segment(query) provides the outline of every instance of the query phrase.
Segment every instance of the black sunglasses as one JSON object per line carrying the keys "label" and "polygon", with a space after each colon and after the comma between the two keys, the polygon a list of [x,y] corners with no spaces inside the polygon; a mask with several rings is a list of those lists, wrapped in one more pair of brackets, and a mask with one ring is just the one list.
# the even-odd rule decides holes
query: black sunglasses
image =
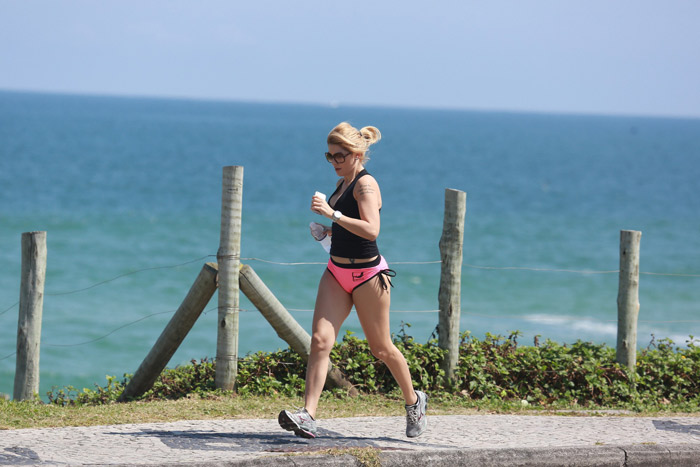
{"label": "black sunglasses", "polygon": [[343,162],[347,159],[345,158],[351,154],[351,153],[344,154],[344,153],[339,152],[335,154],[331,154],[330,152],[326,152],[325,155],[326,158],[329,163],[333,161],[334,161],[338,164],[344,163]]}

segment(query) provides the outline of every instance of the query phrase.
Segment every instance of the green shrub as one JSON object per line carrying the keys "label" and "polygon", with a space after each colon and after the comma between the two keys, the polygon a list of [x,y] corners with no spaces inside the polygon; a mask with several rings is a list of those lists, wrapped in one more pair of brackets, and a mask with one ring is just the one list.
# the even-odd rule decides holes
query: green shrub
{"label": "green shrub", "polygon": [[[418,343],[404,331],[411,325],[402,325],[401,330],[392,340],[406,358],[415,386],[431,393],[431,397],[462,398],[468,401],[527,401],[540,407],[573,406],[642,409],[676,407],[683,410],[697,410],[700,405],[700,349],[691,335],[687,347],[677,347],[668,339],[650,343],[648,348],[638,353],[636,372],[630,375],[626,368],[615,362],[615,350],[607,346],[578,341],[567,346],[547,340],[542,344],[537,337],[533,346],[519,346],[517,342],[520,332],[513,332],[507,337],[489,334],[481,341],[465,331],[461,336],[459,361],[454,380],[446,381],[440,364],[445,353],[433,338],[424,344]],[[298,397],[304,394],[306,365],[299,355],[289,349],[269,353],[258,352],[239,359],[236,386],[237,394],[267,396],[279,394]],[[340,343],[335,345],[331,354],[332,361],[359,391],[368,394],[398,394],[399,390],[386,365],[373,356],[366,341],[348,331]],[[142,396],[142,400],[175,399],[194,394],[204,397],[219,395],[214,383],[215,361],[206,359],[163,371],[150,391]],[[123,381],[108,375],[106,386],[79,391],[72,387],[51,390],[48,394],[49,402],[57,405],[102,404],[114,402],[131,379],[131,375],[124,375]]]}

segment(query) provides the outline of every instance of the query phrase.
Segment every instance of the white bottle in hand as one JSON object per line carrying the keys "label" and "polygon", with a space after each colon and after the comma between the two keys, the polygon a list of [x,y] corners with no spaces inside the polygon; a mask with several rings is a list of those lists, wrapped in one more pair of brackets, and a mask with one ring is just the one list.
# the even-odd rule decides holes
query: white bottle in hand
{"label": "white bottle in hand", "polygon": [[[327,253],[331,252],[330,251],[331,243],[331,237],[327,234],[326,229],[323,225],[315,222],[311,222],[310,227],[311,233],[314,239],[318,241]],[[317,191],[313,195],[322,199],[326,201],[326,195]]]}
{"label": "white bottle in hand", "polygon": [[310,227],[311,233],[314,239],[318,241],[327,253],[331,252],[330,251],[331,243],[331,238],[326,232],[324,226],[320,224],[315,222],[311,222]]}

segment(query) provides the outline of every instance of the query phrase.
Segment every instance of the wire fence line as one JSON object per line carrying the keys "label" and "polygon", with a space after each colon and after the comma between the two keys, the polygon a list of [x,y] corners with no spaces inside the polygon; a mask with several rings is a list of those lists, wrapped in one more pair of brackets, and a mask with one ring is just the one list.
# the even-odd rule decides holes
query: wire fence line
{"label": "wire fence line", "polygon": [[[143,268],[127,272],[80,289],[69,291],[46,293],[45,296],[63,296],[83,292],[112,282],[118,279],[143,272],[177,268],[210,258],[216,258],[218,255],[206,255],[188,261],[172,265]],[[586,275],[597,274],[612,274],[619,273],[619,270],[586,270],[522,267],[511,266],[507,267],[485,266],[464,263],[463,267],[481,270],[523,271],[542,272],[570,273]],[[501,319],[536,321],[559,321],[563,319],[574,321],[590,320],[590,318],[580,317],[575,317],[511,316],[491,314],[476,313],[465,310],[460,311],[465,315],[493,319]],[[99,337],[83,342],[71,344],[56,344],[46,343],[41,345],[49,347],[72,347],[86,345],[100,341],[121,330],[137,323],[156,316],[166,314],[174,314],[176,310],[170,310],[161,312],[152,313],[120,326]],[[239,257],[240,261],[254,261],[281,266],[324,265],[327,262],[287,262],[275,261],[254,257]],[[675,323],[700,323],[700,320],[639,320],[640,323],[670,324]],[[647,275],[677,277],[700,277],[700,274],[639,272]],[[416,265],[439,264],[443,262],[439,260],[433,261],[392,261],[392,264],[401,265]],[[439,313],[440,309],[430,310],[391,310],[392,313]],[[1,316],[19,305],[19,301],[0,311]],[[288,308],[289,312],[313,312],[313,309]],[[255,312],[255,309],[239,308],[238,312]],[[0,358],[0,362],[13,356],[16,352],[10,354]],[[219,307],[213,307],[203,312],[204,315]],[[594,321],[605,322],[617,322],[617,320],[599,320]]]}
{"label": "wire fence line", "polygon": [[[180,267],[204,260],[215,255],[207,255],[205,256],[174,265],[161,266],[144,268],[123,273],[111,278],[93,284],[87,287],[82,288],[70,291],[46,293],[43,295],[48,296],[61,296],[74,294],[86,291],[109,283],[121,278],[143,272],[157,270],[168,269],[172,269]],[[0,310],[0,316],[1,316],[15,307],[19,304],[19,300],[5,309]]]}
{"label": "wire fence line", "polygon": [[135,270],[118,275],[110,279],[105,280],[84,288],[71,291],[48,293],[44,295],[48,296],[57,296],[68,295],[86,291],[91,289],[111,282],[121,278],[142,272],[165,269],[173,269],[200,261],[212,256],[208,255],[199,258],[187,261],[186,262],[174,265],[151,267]]}
{"label": "wire fence line", "polygon": [[[118,279],[143,272],[150,271],[177,268],[210,258],[216,258],[218,255],[206,255],[181,263],[170,265],[144,268],[130,271],[76,290],[57,292],[45,293],[45,296],[61,296],[74,294],[86,291],[112,282]],[[492,266],[485,266],[463,263],[463,267],[481,270],[523,271],[569,273],[586,275],[601,274],[614,274],[619,273],[619,270],[586,270],[508,266],[504,267]],[[284,266],[321,265],[325,265],[327,262],[287,262],[275,261],[254,257],[240,257],[239,260],[244,261],[254,261],[268,264]],[[665,276],[670,277],[700,277],[700,274],[650,272],[640,271],[639,275]],[[432,261],[392,261],[392,265],[417,265],[442,264],[442,260],[436,260]],[[19,305],[19,300],[8,307],[0,310],[0,317],[4,314]],[[423,312],[419,310],[416,312]]]}
{"label": "wire fence line", "polygon": [[[619,270],[583,270],[567,269],[526,267],[510,266],[506,267],[488,266],[483,266],[466,263],[463,263],[463,267],[474,269],[489,270],[517,270],[539,272],[556,272],[582,274],[584,275],[593,274],[612,274],[619,273]],[[325,262],[284,262],[268,260],[255,257],[242,258],[239,260],[255,261],[269,264],[285,266],[316,265],[323,265],[328,264]],[[391,261],[391,264],[414,265],[441,264],[442,260],[436,260],[432,261]],[[672,273],[640,272],[640,274],[663,276],[690,277],[700,277],[700,274]]]}
{"label": "wire fence line", "polygon": [[[255,261],[270,264],[286,266],[313,265],[326,265],[328,262],[282,262],[267,260],[259,258],[253,257],[246,258],[240,258],[240,260],[249,261]],[[392,261],[391,264],[401,264],[416,265],[435,264],[439,264],[443,262],[440,260],[436,260],[434,261]]]}
{"label": "wire fence line", "polygon": [[[118,331],[137,323],[158,315],[167,314],[174,314],[176,310],[167,311],[152,313],[118,327],[99,337],[84,342],[69,344],[61,344],[41,343],[42,347],[73,347],[91,344],[97,342],[106,338]],[[1,361],[16,355],[16,351],[10,354],[0,358]]]}

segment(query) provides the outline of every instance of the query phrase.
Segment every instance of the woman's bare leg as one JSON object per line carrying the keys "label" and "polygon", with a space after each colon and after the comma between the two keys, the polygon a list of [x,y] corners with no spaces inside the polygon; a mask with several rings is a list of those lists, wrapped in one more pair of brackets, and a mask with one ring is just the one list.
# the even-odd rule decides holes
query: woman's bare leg
{"label": "woman's bare leg", "polygon": [[326,380],[330,353],[339,333],[342,324],[349,314],[352,307],[352,297],[338,283],[327,269],[323,275],[320,282],[315,307],[312,328],[312,335],[310,355],[307,366],[305,400],[305,408],[310,415],[315,418],[318,402]]}
{"label": "woman's bare leg", "polygon": [[354,290],[352,296],[363,331],[374,356],[386,364],[402,391],[406,404],[411,405],[415,403],[417,399],[409,369],[405,358],[391,340],[389,315],[390,303],[390,289],[384,290],[378,276]]}

